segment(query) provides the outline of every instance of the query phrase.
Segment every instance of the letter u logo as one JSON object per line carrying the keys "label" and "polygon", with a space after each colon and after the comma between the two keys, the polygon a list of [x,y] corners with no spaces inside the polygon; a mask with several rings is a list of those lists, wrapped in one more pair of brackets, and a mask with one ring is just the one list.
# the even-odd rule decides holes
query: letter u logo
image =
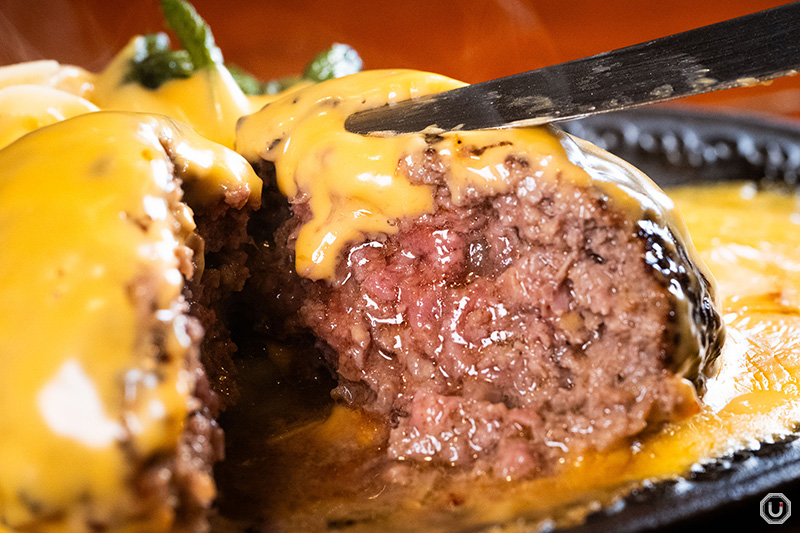
{"label": "letter u logo", "polygon": [[783,502],[778,502],[778,513],[774,512],[773,508],[773,504],[776,503],[774,500],[768,502],[768,507],[767,511],[770,516],[774,518],[778,518],[782,515],[784,506]]}

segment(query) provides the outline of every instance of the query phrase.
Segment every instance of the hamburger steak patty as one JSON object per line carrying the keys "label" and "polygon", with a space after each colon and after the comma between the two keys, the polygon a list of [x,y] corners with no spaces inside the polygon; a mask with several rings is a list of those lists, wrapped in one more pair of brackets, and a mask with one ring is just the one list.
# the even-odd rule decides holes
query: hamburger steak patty
{"label": "hamburger steak patty", "polygon": [[[394,458],[427,460],[455,464],[480,463],[502,477],[528,475],[567,450],[601,449],[642,431],[650,422],[673,419],[696,407],[688,386],[672,374],[672,355],[679,342],[668,280],[646,263],[645,256],[654,245],[635,223],[613,210],[599,191],[585,190],[564,180],[535,181],[525,160],[509,159],[506,164],[515,187],[513,192],[454,205],[447,187],[437,186],[435,213],[399,223],[399,232],[350,246],[333,282],[311,283],[300,312],[301,321],[319,337],[328,360],[341,378],[334,396],[387,417],[392,424],[388,453]],[[442,163],[426,161],[404,168],[411,180],[435,181]]]}
{"label": "hamburger steak patty", "polygon": [[[589,449],[605,450],[642,432],[650,424],[684,417],[700,408],[696,394],[717,355],[722,341],[721,323],[703,266],[690,260],[691,244],[680,221],[673,217],[668,199],[641,173],[595,148],[550,128],[500,132],[462,132],[366,139],[344,132],[333,116],[380,103],[377,89],[367,98],[349,101],[343,87],[321,84],[306,96],[300,91],[240,123],[239,147],[265,181],[266,190],[280,189],[289,199],[291,216],[268,237],[261,256],[250,266],[261,301],[283,302],[286,326],[267,326],[280,331],[311,330],[329,368],[339,377],[334,398],[382,417],[390,427],[386,451],[392,459],[453,465],[506,478],[544,475],[563,457]],[[416,92],[420,79],[435,86],[441,79],[422,74],[386,73],[367,78],[396,99],[410,76]],[[387,215],[388,226],[374,222],[376,213],[388,213],[412,197],[404,183],[415,193],[429,190],[431,203],[405,216]],[[314,143],[296,144],[292,131],[315,131]],[[366,228],[354,237],[348,225],[363,219]],[[324,264],[325,250],[336,259],[332,267]],[[307,117],[293,124],[285,117]]]}

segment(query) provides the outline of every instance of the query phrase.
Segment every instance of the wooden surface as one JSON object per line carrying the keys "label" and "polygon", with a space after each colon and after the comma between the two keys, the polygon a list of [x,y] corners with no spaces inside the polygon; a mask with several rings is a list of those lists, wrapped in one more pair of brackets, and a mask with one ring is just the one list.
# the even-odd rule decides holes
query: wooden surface
{"label": "wooden surface", "polygon": [[[366,68],[414,68],[434,71],[474,82],[594,54],[786,3],[773,0],[570,0],[404,0],[384,3],[377,0],[284,0],[194,0],[197,10],[208,20],[227,60],[267,79],[297,73],[311,57],[334,42],[345,42],[355,47],[363,57]],[[158,0],[0,0],[0,65],[31,59],[51,58],[99,70],[133,34],[163,30]],[[732,90],[693,98],[680,103],[722,106],[800,118],[800,76],[775,81],[771,86]]]}

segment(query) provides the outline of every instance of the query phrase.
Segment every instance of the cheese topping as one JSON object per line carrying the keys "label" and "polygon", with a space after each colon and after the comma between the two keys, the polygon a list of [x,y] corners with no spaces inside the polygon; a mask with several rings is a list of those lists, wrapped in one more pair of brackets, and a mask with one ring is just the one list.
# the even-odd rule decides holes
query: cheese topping
{"label": "cheese topping", "polygon": [[30,132],[53,123],[82,114],[99,110],[99,108],[87,100],[65,91],[50,87],[34,85],[15,85],[0,89],[0,148],[9,144],[20,137]]}
{"label": "cheese topping", "polygon": [[233,148],[236,121],[242,116],[254,112],[272,100],[274,96],[245,96],[225,67],[217,65],[202,69],[189,78],[171,80],[156,89],[149,89],[127,79],[129,64],[136,52],[133,39],[100,74],[91,73],[78,67],[62,65],[54,61],[35,61],[0,68],[0,147],[39,127],[80,114],[101,109],[105,110],[141,112],[165,115],[188,124],[204,137],[228,147]]}
{"label": "cheese topping", "polygon": [[81,114],[98,110],[98,107],[86,98],[93,87],[93,74],[77,67],[64,66],[54,61],[35,61],[0,68],[0,149],[22,136],[41,127]]}
{"label": "cheese topping", "polygon": [[[184,357],[190,345],[181,293],[184,280],[179,259],[194,228],[190,211],[182,205],[174,170],[186,181],[204,181],[198,201],[220,201],[228,188],[247,186],[256,198],[260,197],[260,182],[243,159],[173,121],[134,114],[94,112],[38,130],[0,150],[0,247],[6,259],[0,261],[0,348],[4,365],[0,378],[0,500],[0,521],[14,528],[39,520],[63,520],[69,530],[68,512],[82,512],[107,523],[121,523],[132,513],[130,480],[144,459],[175,448],[191,401],[194,379],[184,368]],[[169,528],[171,516],[158,516],[143,529],[155,531]],[[164,335],[162,341],[149,335],[153,327]]]}
{"label": "cheese topping", "polygon": [[189,124],[204,137],[228,147],[233,147],[235,125],[238,118],[257,109],[264,99],[249,99],[239,88],[226,68],[216,65],[201,69],[189,78],[171,80],[154,90],[125,80],[131,60],[135,52],[133,39],[114,59],[104,71],[96,77],[89,99],[103,109],[108,110],[135,111],[162,114]]}
{"label": "cheese topping", "polygon": [[[285,95],[265,106],[261,111],[241,120],[237,128],[236,149],[251,161],[265,160],[275,163],[278,188],[294,203],[308,202],[312,217],[299,231],[296,244],[296,269],[300,275],[313,279],[333,279],[342,251],[347,244],[383,233],[396,233],[399,219],[431,213],[434,208],[434,186],[411,183],[400,167],[404,159],[431,149],[444,159],[449,169],[444,177],[454,201],[459,204],[472,197],[507,192],[511,185],[505,165],[508,157],[523,154],[540,175],[561,176],[585,185],[596,186],[638,215],[648,208],[679,228],[671,201],[644,175],[608,154],[584,153],[587,147],[549,127],[515,128],[506,130],[449,132],[427,138],[420,134],[378,137],[357,135],[344,130],[345,118],[355,111],[460,87],[463,83],[438,75],[415,71],[369,71],[328,81]],[[685,230],[680,235],[689,243]],[[645,207],[636,202],[646,200]]]}
{"label": "cheese topping", "polygon": [[[9,406],[0,416],[0,522],[14,526],[48,523],[54,530],[82,528],[87,516],[109,525],[135,519],[144,531],[169,530],[172,518],[167,501],[159,516],[136,516],[130,482],[146,458],[175,449],[192,396],[193,379],[184,368],[184,355],[190,344],[181,292],[187,265],[179,271],[178,254],[190,254],[185,241],[194,230],[191,210],[181,204],[175,174],[186,183],[185,198],[195,206],[224,201],[235,208],[259,206],[261,183],[243,158],[205,138],[232,146],[235,121],[268,101],[268,97],[246,98],[224,68],[203,69],[188,79],[170,81],[155,91],[123,79],[134,50],[129,46],[99,75],[52,61],[38,61],[0,68],[0,149],[0,218],[0,246],[12,260],[0,261],[0,308],[10,312],[0,323],[0,349],[7,367],[0,380],[0,405]],[[184,120],[206,138],[173,121],[139,114],[95,113],[101,109],[159,113]],[[161,345],[148,335],[147,319],[154,308]],[[154,360],[161,349],[168,363]]]}
{"label": "cheese topping", "polygon": [[[434,210],[433,186],[411,183],[398,167],[398,162],[407,156],[426,150],[427,144],[423,135],[405,135],[389,137],[370,137],[353,134],[343,129],[346,117],[357,110],[460,87],[463,83],[441,76],[417,71],[368,71],[362,73],[321,83],[292,93],[270,103],[259,112],[240,121],[237,131],[236,149],[252,162],[261,159],[275,162],[278,187],[293,202],[309,201],[312,219],[300,229],[296,245],[296,269],[301,275],[313,279],[333,279],[341,250],[349,243],[381,233],[395,233],[398,219],[430,213]],[[504,155],[494,151],[484,157],[465,156],[460,161],[460,171],[453,173],[450,184],[454,194],[468,194],[471,187],[504,187],[502,163]],[[558,145],[544,129],[508,133],[523,138],[549,155],[553,151],[545,149]],[[466,132],[445,135],[454,157],[461,157],[462,151],[456,146],[463,141],[479,144],[486,133]]]}
{"label": "cheese topping", "polygon": [[258,113],[242,120],[237,130],[236,149],[252,162],[261,158],[275,162],[279,189],[293,202],[308,198],[314,218],[299,231],[296,249],[296,266],[298,273],[313,279],[332,278],[338,256],[344,245],[366,235],[396,232],[395,222],[399,217],[419,215],[433,210],[432,188],[425,185],[413,185],[397,171],[397,162],[407,153],[424,149],[424,139],[419,136],[406,136],[387,139],[355,135],[344,130],[344,119],[354,110],[457,87],[460,83],[444,77],[415,72],[371,71],[325,82],[289,94],[269,104]]}
{"label": "cheese topping", "polygon": [[0,67],[0,88],[18,85],[35,85],[55,88],[85,98],[93,86],[94,75],[79,67],[63,65],[53,60],[40,60]]}

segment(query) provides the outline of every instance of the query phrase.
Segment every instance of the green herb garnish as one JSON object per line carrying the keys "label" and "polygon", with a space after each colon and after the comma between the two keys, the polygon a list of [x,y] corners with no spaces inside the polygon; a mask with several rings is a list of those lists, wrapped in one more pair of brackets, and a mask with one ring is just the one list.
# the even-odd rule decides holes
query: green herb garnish
{"label": "green herb garnish", "polygon": [[167,25],[174,31],[181,44],[186,51],[196,70],[223,61],[221,51],[216,45],[210,27],[200,16],[191,4],[183,0],[161,0],[161,5]]}
{"label": "green herb garnish", "polygon": [[269,91],[269,82],[265,82],[257,78],[243,69],[235,65],[227,65],[227,67],[234,80],[242,91],[247,95],[256,95],[271,94]]}
{"label": "green herb garnish", "polygon": [[[160,0],[167,26],[174,32],[183,49],[171,50],[169,37],[165,33],[152,34],[139,37],[134,40],[135,51],[126,81],[133,81],[153,90],[172,79],[189,77],[198,70],[215,64],[223,65],[222,52],[216,44],[209,25],[202,19],[193,6],[184,0]],[[276,94],[302,81],[318,82],[355,73],[361,70],[362,60],[354,49],[347,45],[338,43],[318,55],[305,67],[302,77],[293,76],[267,81],[262,81],[239,67],[231,65],[227,67],[240,89],[247,95]]]}
{"label": "green herb garnish", "polygon": [[186,50],[171,50],[168,35],[161,33],[137,37],[134,41],[135,53],[131,63],[131,70],[125,81],[136,81],[145,87],[155,89],[170,79],[179,78],[189,78],[195,70],[194,66]]}
{"label": "green herb garnish", "polygon": [[362,61],[356,50],[345,44],[335,43],[327,50],[317,55],[306,67],[303,73],[303,78],[310,81],[319,82],[331,79],[345,76],[359,72],[362,67]]}
{"label": "green herb garnish", "polygon": [[189,3],[183,0],[161,0],[161,5],[167,26],[173,30],[183,48],[179,50],[171,50],[169,37],[163,33],[151,34],[136,38],[134,42],[135,52],[131,62],[131,70],[125,81],[135,81],[148,88],[153,89],[172,79],[189,77],[199,69],[216,64],[221,64],[223,60],[221,51],[216,45],[209,26]]}
{"label": "green herb garnish", "polygon": [[294,85],[303,81],[319,82],[356,73],[362,69],[362,61],[356,50],[345,44],[336,43],[328,49],[317,55],[305,68],[301,77],[293,76],[267,81],[262,81],[237,66],[229,65],[228,68],[237,83],[245,94],[250,95],[276,94]]}

